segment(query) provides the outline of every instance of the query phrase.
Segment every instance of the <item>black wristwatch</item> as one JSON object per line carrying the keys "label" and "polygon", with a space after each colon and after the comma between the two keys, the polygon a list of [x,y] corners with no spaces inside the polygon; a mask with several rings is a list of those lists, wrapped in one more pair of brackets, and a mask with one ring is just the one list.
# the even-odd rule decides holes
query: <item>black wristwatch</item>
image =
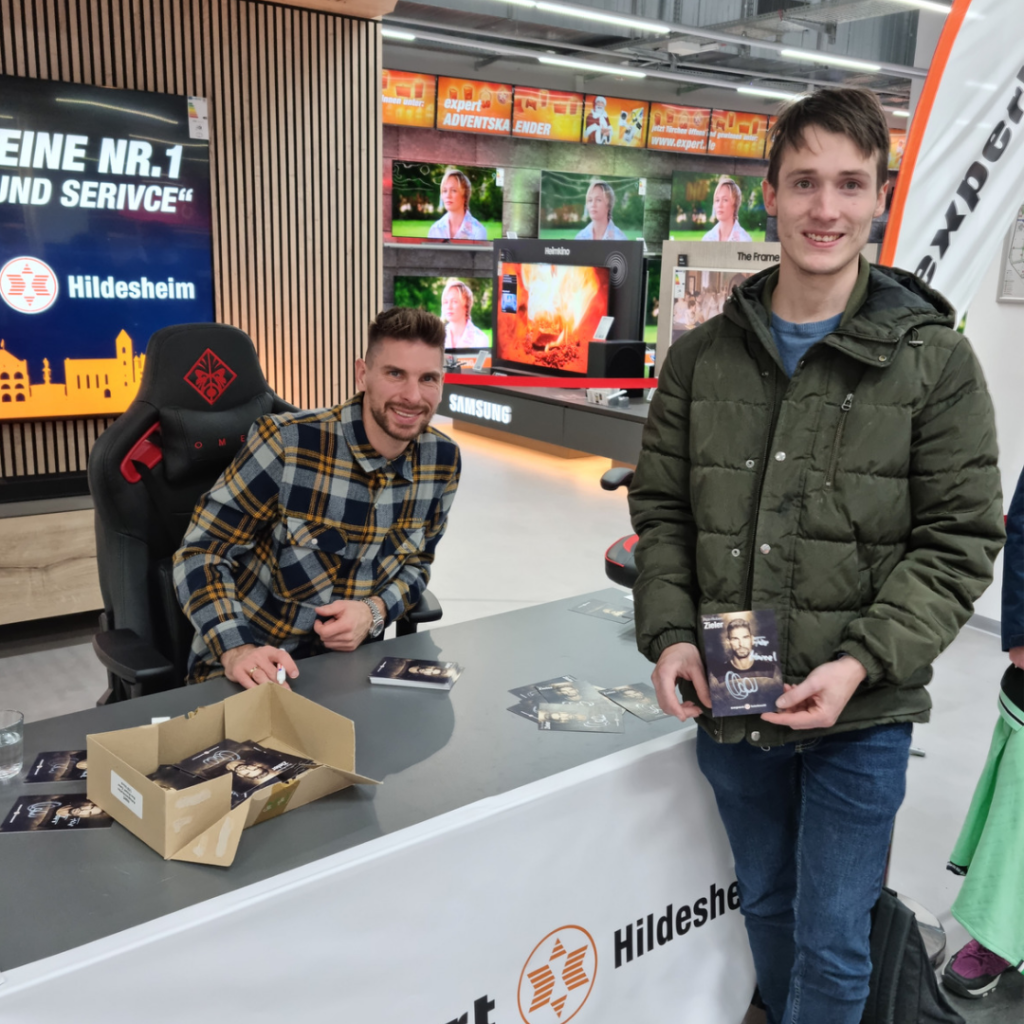
{"label": "black wristwatch", "polygon": [[385,621],[375,601],[369,598],[365,598],[361,601],[370,609],[372,617],[372,623],[368,636],[375,639],[381,635],[385,627]]}

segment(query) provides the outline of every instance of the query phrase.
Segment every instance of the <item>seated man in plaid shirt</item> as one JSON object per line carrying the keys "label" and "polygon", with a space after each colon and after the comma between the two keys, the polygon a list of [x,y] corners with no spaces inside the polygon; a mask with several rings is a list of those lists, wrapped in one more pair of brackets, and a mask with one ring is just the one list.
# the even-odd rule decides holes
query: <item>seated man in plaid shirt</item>
{"label": "seated man in plaid shirt", "polygon": [[336,408],[261,417],[228,469],[197,506],[173,565],[178,600],[196,629],[189,665],[190,683],[222,675],[248,688],[274,680],[282,666],[290,679],[299,675],[294,659],[332,650],[350,651],[416,604],[427,584],[432,563],[459,480],[461,464],[457,444],[429,425],[442,395],[445,328],[440,318],[418,309],[396,308],[380,314],[370,326],[366,357],[356,362],[357,396]]}

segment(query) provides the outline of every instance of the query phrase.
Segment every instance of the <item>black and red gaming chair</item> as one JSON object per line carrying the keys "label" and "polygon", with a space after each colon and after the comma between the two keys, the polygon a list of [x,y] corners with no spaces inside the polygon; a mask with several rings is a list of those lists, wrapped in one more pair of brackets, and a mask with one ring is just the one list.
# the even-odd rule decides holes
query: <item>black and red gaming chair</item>
{"label": "black and red gaming chair", "polygon": [[[274,393],[264,376],[253,343],[245,333],[231,326],[203,323],[172,326],[157,331],[149,340],[139,392],[129,407],[98,439],[89,458],[88,477],[94,504],[99,579],[104,609],[92,646],[108,672],[108,689],[100,702],[121,700],[184,685],[194,628],[180,609],[173,586],[171,559],[180,543],[199,497],[209,489],[242,445],[252,424],[262,415],[295,409]],[[442,610],[427,591],[421,601],[398,625],[400,634],[414,631],[417,623],[439,620]]]}
{"label": "black and red gaming chair", "polygon": [[[638,539],[636,533],[617,539],[605,552],[605,571],[608,578],[617,584],[632,589],[636,581],[637,571],[633,553]],[[601,478],[601,488],[612,492],[620,487],[629,487],[633,477],[633,470],[625,467],[616,467],[605,472]]]}

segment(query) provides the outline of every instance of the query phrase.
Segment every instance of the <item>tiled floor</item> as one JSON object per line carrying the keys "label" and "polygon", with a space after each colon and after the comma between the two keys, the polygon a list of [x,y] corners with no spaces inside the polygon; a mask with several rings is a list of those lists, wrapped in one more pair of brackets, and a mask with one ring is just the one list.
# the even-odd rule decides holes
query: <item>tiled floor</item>
{"label": "tiled floor", "polygon": [[[445,538],[440,545],[431,587],[443,604],[446,623],[462,621],[605,587],[602,554],[613,539],[629,531],[624,492],[603,493],[597,481],[609,462],[594,458],[563,460],[457,431],[464,456],[464,474]],[[968,937],[948,912],[961,882],[944,869],[986,754],[996,716],[995,698],[1005,659],[994,636],[968,628],[938,661],[931,689],[936,708],[931,724],[915,729],[915,742],[927,756],[910,760],[907,799],[897,821],[889,883],[933,911],[947,929],[949,952],[957,950]],[[18,707],[34,720],[91,706],[105,687],[105,677],[88,644],[94,615],[51,623],[0,627],[0,707]],[[969,1021],[990,1024],[1020,1024],[1024,1017],[1024,980],[1018,975],[1006,978],[991,997],[978,1001],[955,1000],[958,1011]]]}

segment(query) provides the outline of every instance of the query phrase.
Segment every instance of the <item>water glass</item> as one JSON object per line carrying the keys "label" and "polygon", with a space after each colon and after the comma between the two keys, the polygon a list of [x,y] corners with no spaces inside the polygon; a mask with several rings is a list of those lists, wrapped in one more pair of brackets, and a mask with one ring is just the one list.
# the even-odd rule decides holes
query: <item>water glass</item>
{"label": "water glass", "polygon": [[12,710],[0,710],[0,781],[8,780],[16,776],[21,770],[23,762],[23,737],[24,717],[22,713]]}

